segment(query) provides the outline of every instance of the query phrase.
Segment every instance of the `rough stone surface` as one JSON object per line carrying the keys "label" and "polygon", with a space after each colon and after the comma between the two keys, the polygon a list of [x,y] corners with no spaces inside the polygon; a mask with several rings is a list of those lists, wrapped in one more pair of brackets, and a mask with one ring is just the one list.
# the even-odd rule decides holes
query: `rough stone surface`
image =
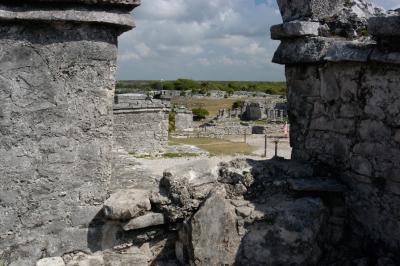
{"label": "rough stone surface", "polygon": [[148,213],[144,215],[133,219],[132,219],[122,227],[126,231],[140,229],[148,227],[160,225],[165,224],[165,219],[163,214],[161,213]]}
{"label": "rough stone surface", "polygon": [[182,131],[193,130],[193,115],[192,111],[188,110],[185,108],[175,108],[174,111],[176,112],[175,117],[175,129],[179,131]]}
{"label": "rough stone surface", "polygon": [[110,196],[110,198],[105,201],[103,209],[106,217],[115,220],[126,220],[137,217],[143,213],[150,210],[151,208],[149,191],[145,190],[135,189],[128,189],[124,190],[120,190]]}
{"label": "rough stone surface", "polygon": [[277,25],[271,27],[271,38],[274,40],[279,40],[287,38],[293,38],[305,36],[318,36],[320,31],[319,30],[320,26],[322,25],[318,22],[300,21],[293,21],[289,22]]}
{"label": "rough stone surface", "polygon": [[126,151],[139,154],[144,153],[149,153],[151,154],[163,152],[168,144],[168,113],[170,104],[157,100],[149,98],[145,95],[135,94],[116,95],[114,107],[114,122],[113,137],[115,146],[119,146],[125,149]]}
{"label": "rough stone surface", "polygon": [[195,265],[234,265],[240,242],[240,238],[236,229],[236,221],[235,208],[231,205],[229,201],[225,199],[226,193],[222,190],[212,193],[199,210],[191,219],[188,231],[190,243],[185,243],[190,246],[189,251],[191,258]]}
{"label": "rough stone surface", "polygon": [[60,257],[54,257],[50,258],[46,258],[39,260],[36,264],[36,266],[65,266],[64,260]]}
{"label": "rough stone surface", "polygon": [[309,19],[316,20],[329,16],[340,11],[344,7],[345,1],[343,0],[300,0],[296,1],[286,0],[277,0],[280,9],[283,20],[285,22],[301,19],[301,20],[305,20]]}

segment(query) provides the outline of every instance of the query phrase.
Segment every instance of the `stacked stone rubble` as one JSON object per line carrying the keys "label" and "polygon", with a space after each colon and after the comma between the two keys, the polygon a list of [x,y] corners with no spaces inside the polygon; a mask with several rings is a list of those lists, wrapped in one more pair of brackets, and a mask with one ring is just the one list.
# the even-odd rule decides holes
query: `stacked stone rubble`
{"label": "stacked stone rubble", "polygon": [[[400,17],[398,13],[386,14],[364,1],[292,1],[278,0],[284,23],[271,28],[272,38],[283,40],[274,57],[274,62],[286,65],[286,73],[288,88],[289,114],[291,125],[291,144],[293,148],[293,158],[314,162],[335,171],[351,189],[346,198],[346,203],[350,210],[355,222],[359,224],[369,238],[383,247],[398,251],[400,247],[400,161],[400,93],[399,89],[400,79]],[[339,17],[344,23],[337,23]]]}
{"label": "stacked stone rubble", "polygon": [[129,12],[139,3],[135,0],[66,0],[62,1],[48,0],[32,1],[1,1],[0,8],[0,195],[0,258],[11,265],[31,265],[41,257],[62,255],[73,250],[90,251],[94,244],[103,241],[89,234],[96,225],[91,223],[107,196],[107,188],[111,172],[112,120],[112,107],[114,91],[118,35],[134,26]]}

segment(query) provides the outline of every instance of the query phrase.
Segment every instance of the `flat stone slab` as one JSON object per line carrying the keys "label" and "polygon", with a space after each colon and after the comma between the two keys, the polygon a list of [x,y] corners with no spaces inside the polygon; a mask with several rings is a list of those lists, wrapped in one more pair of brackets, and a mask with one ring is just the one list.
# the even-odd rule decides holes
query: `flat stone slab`
{"label": "flat stone slab", "polygon": [[273,60],[274,63],[283,64],[308,63],[315,63],[324,62],[328,50],[332,44],[336,40],[332,38],[314,37],[309,37],[307,38],[302,38],[290,40],[286,40],[282,41],[274,55]]}
{"label": "flat stone slab", "polygon": [[67,3],[77,4],[98,5],[119,5],[132,6],[136,6],[140,5],[141,0],[14,0],[11,2],[16,3],[20,2],[25,4],[28,3],[45,3],[58,4]]}
{"label": "flat stone slab", "polygon": [[333,179],[321,178],[310,178],[308,179],[301,178],[297,179],[288,179],[289,186],[291,190],[301,192],[322,192],[341,193],[346,191],[347,190],[345,186],[337,182],[337,181]]}
{"label": "flat stone slab", "polygon": [[125,30],[133,29],[134,23],[132,17],[129,13],[130,9],[125,13],[110,10],[108,11],[92,10],[88,8],[79,8],[69,9],[52,7],[35,8],[28,5],[14,6],[0,5],[0,21],[30,21],[45,22],[49,21],[64,22],[96,23],[113,25],[121,27]]}
{"label": "flat stone slab", "polygon": [[321,26],[319,22],[299,21],[291,21],[293,22],[288,22],[281,24],[272,26],[271,29],[271,38],[274,40],[278,40],[290,38],[296,38],[306,36],[318,36],[319,34],[319,27]]}
{"label": "flat stone slab", "polygon": [[367,62],[371,53],[376,45],[370,42],[357,42],[339,41],[332,44],[332,46],[328,50],[327,54],[325,57],[325,61],[338,62],[344,61],[361,62]]}
{"label": "flat stone slab", "polygon": [[148,213],[144,215],[133,219],[132,219],[123,226],[124,231],[135,230],[145,228],[153,226],[161,225],[166,223],[166,221],[163,214],[161,213]]}
{"label": "flat stone slab", "polygon": [[107,199],[103,206],[104,214],[107,218],[114,220],[128,220],[139,216],[151,209],[150,196],[150,192],[146,190],[136,189],[128,189],[124,190],[121,190],[111,195],[109,199]]}

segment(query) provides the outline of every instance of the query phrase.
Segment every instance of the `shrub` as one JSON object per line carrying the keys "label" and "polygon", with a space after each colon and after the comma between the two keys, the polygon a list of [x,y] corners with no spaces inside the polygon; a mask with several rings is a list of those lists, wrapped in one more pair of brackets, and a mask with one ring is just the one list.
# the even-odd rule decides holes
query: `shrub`
{"label": "shrub", "polygon": [[232,105],[232,109],[242,108],[244,104],[244,101],[238,100],[239,101],[235,101]]}
{"label": "shrub", "polygon": [[203,107],[199,107],[197,108],[193,108],[192,110],[194,118],[194,120],[199,121],[204,119],[209,115],[209,111],[205,108]]}
{"label": "shrub", "polygon": [[170,113],[169,111],[169,123],[168,132],[172,132],[175,131],[176,127],[175,125],[175,121],[176,113],[171,111]]}

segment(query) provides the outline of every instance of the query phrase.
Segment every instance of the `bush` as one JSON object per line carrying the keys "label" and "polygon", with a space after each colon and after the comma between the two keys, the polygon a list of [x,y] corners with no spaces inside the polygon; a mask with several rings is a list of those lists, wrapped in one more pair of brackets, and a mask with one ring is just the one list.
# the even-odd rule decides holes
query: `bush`
{"label": "bush", "polygon": [[209,111],[206,108],[202,107],[197,107],[199,108],[194,108],[192,109],[193,115],[194,120],[199,121],[204,119],[209,115]]}
{"label": "bush", "polygon": [[239,101],[235,101],[232,105],[232,109],[236,109],[241,108],[244,106],[244,101],[238,100]]}
{"label": "bush", "polygon": [[169,123],[168,132],[172,132],[175,131],[176,127],[175,122],[176,113],[171,111],[170,113],[169,111]]}

